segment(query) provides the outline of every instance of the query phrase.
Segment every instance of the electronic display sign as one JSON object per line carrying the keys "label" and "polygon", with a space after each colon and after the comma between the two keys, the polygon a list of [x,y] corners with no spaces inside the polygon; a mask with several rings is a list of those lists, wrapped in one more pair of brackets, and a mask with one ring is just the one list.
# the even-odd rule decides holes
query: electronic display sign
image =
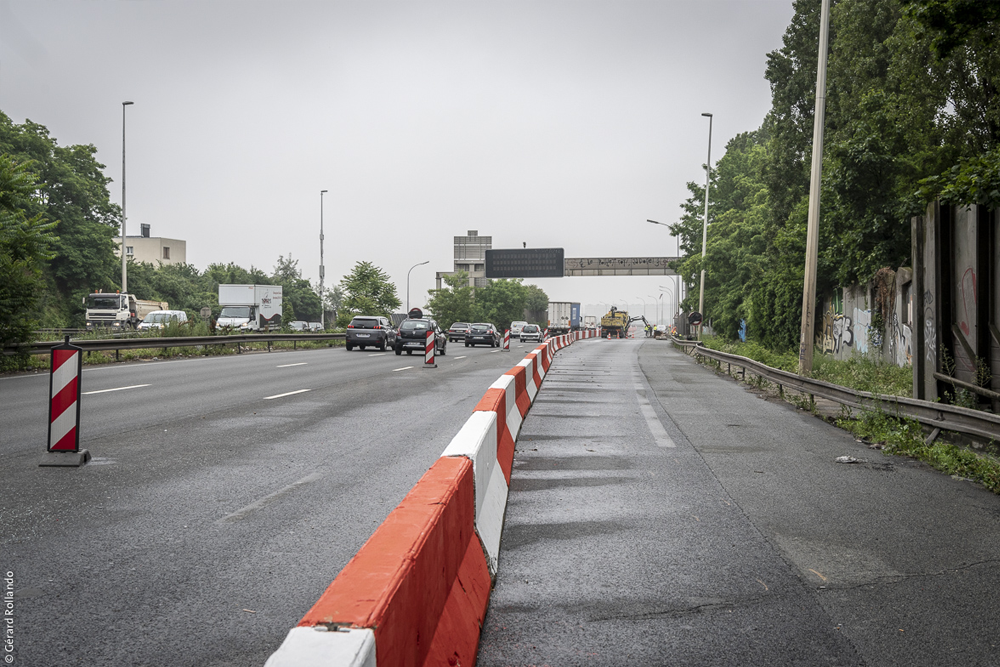
{"label": "electronic display sign", "polygon": [[564,248],[526,248],[524,249],[489,249],[485,251],[485,267],[486,277],[494,279],[515,278],[531,278],[564,277]]}

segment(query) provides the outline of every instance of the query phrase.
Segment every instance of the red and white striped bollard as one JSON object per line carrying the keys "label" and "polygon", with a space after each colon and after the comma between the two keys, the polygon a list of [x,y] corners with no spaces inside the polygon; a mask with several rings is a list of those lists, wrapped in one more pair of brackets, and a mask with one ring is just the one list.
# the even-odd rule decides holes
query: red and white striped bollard
{"label": "red and white striped bollard", "polygon": [[510,330],[505,328],[503,343],[503,350],[509,351],[510,347]]}
{"label": "red and white striped bollard", "polygon": [[70,466],[77,467],[86,463],[91,457],[89,451],[79,449],[82,360],[82,348],[69,344],[69,336],[65,336],[65,344],[52,348],[50,379],[50,406],[47,451],[39,466]]}
{"label": "red and white striped bollard", "polygon": [[434,331],[428,329],[426,336],[424,368],[436,368],[435,357],[435,344],[436,344]]}

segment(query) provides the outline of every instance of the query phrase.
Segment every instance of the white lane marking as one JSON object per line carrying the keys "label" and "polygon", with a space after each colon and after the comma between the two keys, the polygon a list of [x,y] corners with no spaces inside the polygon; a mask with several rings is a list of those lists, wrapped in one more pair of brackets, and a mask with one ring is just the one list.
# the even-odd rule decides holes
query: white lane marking
{"label": "white lane marking", "polygon": [[283,368],[292,367],[296,366],[307,365],[307,362],[300,362],[298,363],[286,364],[277,366],[277,368]]}
{"label": "white lane marking", "polygon": [[403,371],[414,367],[412,366],[408,366],[406,367],[405,367],[394,369],[391,371],[394,372]]}
{"label": "white lane marking", "polygon": [[467,358],[467,356],[465,355],[462,356],[454,357],[455,360]]}
{"label": "white lane marking", "polygon": [[651,404],[646,396],[645,391],[638,377],[633,376],[633,381],[635,385],[637,399],[640,407],[641,412],[654,439],[657,446],[672,448],[676,446],[664,428]]}
{"label": "white lane marking", "polygon": [[216,523],[223,523],[238,520],[250,513],[263,507],[270,502],[288,493],[298,487],[321,478],[323,474],[317,473],[313,473],[301,479],[247,505],[233,513],[226,516],[216,521]]}
{"label": "white lane marking", "polygon": [[310,389],[302,389],[300,390],[294,391],[272,396],[266,397],[262,400],[270,400],[302,393],[310,391]]}
{"label": "white lane marking", "polygon": [[150,386],[150,384],[142,384],[140,385],[135,385],[103,390],[98,390],[86,392],[82,392],[82,395],[88,395],[104,393],[125,390],[144,387]]}

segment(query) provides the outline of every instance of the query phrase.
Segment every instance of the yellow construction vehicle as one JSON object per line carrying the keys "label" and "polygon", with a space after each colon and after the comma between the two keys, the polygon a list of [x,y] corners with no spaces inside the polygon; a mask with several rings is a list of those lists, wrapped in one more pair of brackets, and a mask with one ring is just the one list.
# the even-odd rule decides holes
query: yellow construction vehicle
{"label": "yellow construction vehicle", "polygon": [[618,310],[616,307],[612,306],[610,311],[606,315],[601,318],[601,336],[608,338],[625,338],[631,321],[627,312]]}

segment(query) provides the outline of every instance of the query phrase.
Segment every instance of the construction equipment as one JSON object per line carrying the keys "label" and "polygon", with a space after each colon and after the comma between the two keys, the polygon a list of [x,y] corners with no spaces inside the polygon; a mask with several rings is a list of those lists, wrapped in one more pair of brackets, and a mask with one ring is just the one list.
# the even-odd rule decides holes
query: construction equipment
{"label": "construction equipment", "polygon": [[601,318],[601,337],[618,339],[627,337],[631,323],[641,320],[644,324],[644,330],[646,337],[651,335],[652,327],[643,315],[630,317],[626,311],[622,311],[612,306],[610,312]]}

